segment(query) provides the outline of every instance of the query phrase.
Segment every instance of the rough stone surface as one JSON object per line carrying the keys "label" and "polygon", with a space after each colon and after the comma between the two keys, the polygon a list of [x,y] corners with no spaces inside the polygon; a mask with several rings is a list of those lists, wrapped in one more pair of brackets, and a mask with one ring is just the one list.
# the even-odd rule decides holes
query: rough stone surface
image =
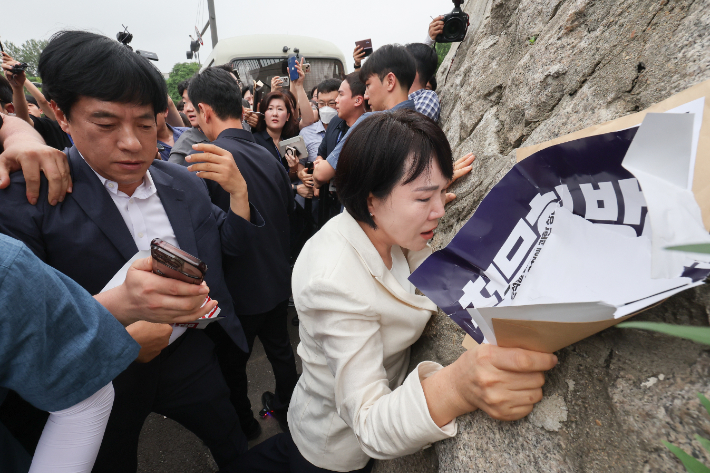
{"label": "rough stone surface", "polygon": [[[478,156],[470,176],[453,186],[458,199],[449,206],[433,242],[436,247],[444,247],[472,214],[485,195],[515,163],[515,148],[535,144],[643,109],[710,77],[710,0],[469,0],[463,8],[471,15],[471,26],[465,42],[453,46],[438,73],[439,92],[442,102],[442,124],[456,157],[472,151]],[[652,472],[685,471],[679,461],[660,443],[663,439],[673,443],[710,465],[710,457],[695,439],[696,434],[710,437],[710,417],[703,410],[695,393],[710,394],[710,356],[706,346],[653,333],[612,328],[558,352],[560,364],[548,374],[544,394],[552,403],[525,419],[510,423],[497,422],[480,411],[459,418],[459,435],[413,456],[376,463],[376,473],[397,472]],[[463,332],[441,312],[430,323],[420,341],[413,347],[412,366],[426,358],[448,365],[462,353]],[[709,326],[710,291],[705,287],[683,292],[662,305],[636,316],[636,320],[649,320],[700,326]],[[527,39],[538,36],[532,45]]]}

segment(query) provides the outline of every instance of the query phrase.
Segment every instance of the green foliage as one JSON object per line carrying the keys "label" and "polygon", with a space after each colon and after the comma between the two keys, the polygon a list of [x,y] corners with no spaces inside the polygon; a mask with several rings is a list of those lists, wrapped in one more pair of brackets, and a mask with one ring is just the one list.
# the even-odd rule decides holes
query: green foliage
{"label": "green foliage", "polygon": [[451,43],[436,43],[435,47],[438,57],[437,71],[440,66],[443,60],[448,53],[451,47]]}
{"label": "green foliage", "polygon": [[685,326],[651,322],[624,322],[617,325],[621,328],[634,328],[653,331],[687,339],[700,343],[710,345],[710,327]]}
{"label": "green foliage", "polygon": [[700,398],[701,403],[705,408],[708,413],[709,415],[710,413],[710,400],[707,399],[703,394],[699,393],[697,393],[699,400]]}
{"label": "green foliage", "polygon": [[173,68],[167,80],[167,84],[168,92],[174,102],[178,102],[181,98],[178,93],[178,89],[177,87],[180,82],[193,76],[201,67],[199,63],[193,62],[186,62],[184,63],[176,63]]}
{"label": "green foliage", "polygon": [[674,454],[679,458],[689,473],[710,473],[710,468],[709,468],[687,453],[678,447],[667,442],[663,440],[663,444]]}
{"label": "green foliage", "polygon": [[31,39],[26,41],[20,46],[18,46],[11,42],[3,42],[6,52],[16,60],[18,61],[27,63],[29,67],[26,70],[26,75],[37,76],[37,69],[39,58],[42,51],[48,43],[48,40],[39,40]]}
{"label": "green foliage", "polygon": [[688,245],[683,245],[679,246],[667,247],[664,249],[669,250],[686,252],[697,253],[710,254],[710,244],[692,244]]}
{"label": "green foliage", "polygon": [[533,35],[527,39],[527,41],[530,45],[534,45],[539,35]]}

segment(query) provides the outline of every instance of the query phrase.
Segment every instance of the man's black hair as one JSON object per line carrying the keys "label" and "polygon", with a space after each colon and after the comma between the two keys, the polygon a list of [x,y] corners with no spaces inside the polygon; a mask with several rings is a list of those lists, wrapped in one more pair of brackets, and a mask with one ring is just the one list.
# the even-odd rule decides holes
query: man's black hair
{"label": "man's black hair", "polygon": [[147,60],[116,41],[104,36],[84,31],[60,31],[52,37],[41,54],[38,65],[38,71],[43,81],[43,92],[54,100],[67,117],[70,117],[72,106],[82,97],[88,97],[110,102],[129,103],[144,105],[151,105],[155,114],[159,113],[167,109],[167,87],[162,74]]}
{"label": "man's black hair", "polygon": [[408,184],[416,179],[423,173],[429,171],[433,160],[437,162],[444,177],[449,181],[453,175],[453,165],[451,148],[443,131],[432,120],[417,112],[406,109],[388,113],[379,113],[371,115],[354,128],[342,147],[335,176],[335,181],[339,199],[352,217],[375,228],[375,223],[369,213],[367,201],[370,194],[380,199],[386,199],[398,183]]}
{"label": "man's black hair", "polygon": [[438,62],[438,56],[434,48],[422,43],[411,43],[406,45],[407,51],[411,54],[415,61],[416,65],[416,70],[419,75],[419,81],[421,86],[424,87],[436,73]]}
{"label": "man's black hair", "polygon": [[234,71],[233,67],[229,64],[224,64],[216,66],[211,66],[218,69],[221,69],[229,73],[234,73]]}
{"label": "man's black hair", "polygon": [[247,91],[248,91],[254,95],[253,89],[253,85],[245,85],[241,90],[242,97],[243,96],[245,96]]}
{"label": "man's black hair", "polygon": [[190,79],[186,79],[178,83],[178,87],[177,85],[179,95],[182,97],[185,91],[189,89],[190,81]]}
{"label": "man's black hair", "polygon": [[219,119],[224,120],[231,118],[241,120],[243,107],[241,91],[237,83],[228,72],[222,69],[213,67],[196,74],[191,80],[188,91],[189,98],[196,110],[197,110],[200,103],[211,107]]}
{"label": "man's black hair", "polygon": [[351,92],[351,96],[354,97],[359,95],[364,97],[366,90],[366,86],[360,79],[359,72],[357,71],[349,74],[344,79],[348,84],[350,88]]}
{"label": "man's black hair", "polygon": [[318,86],[317,85],[310,91],[309,98],[310,100],[317,99],[317,98],[315,95],[316,91],[318,90]]}
{"label": "man's black hair", "polygon": [[374,51],[361,67],[359,77],[362,82],[366,83],[369,77],[376,74],[382,82],[390,71],[396,77],[402,88],[408,92],[412,85],[417,72],[416,64],[414,59],[404,46],[397,44],[389,44],[381,47]]}
{"label": "man's black hair", "polygon": [[333,78],[323,80],[317,87],[318,94],[322,93],[326,93],[337,92],[342,82],[341,80]]}
{"label": "man's black hair", "polygon": [[434,77],[433,75],[429,81],[430,86],[431,84],[431,89],[432,91],[436,91],[437,87],[437,82],[435,74]]}
{"label": "man's black hair", "polygon": [[37,100],[31,95],[27,94],[26,93],[25,97],[28,104],[32,104],[38,107],[39,107]]}
{"label": "man's black hair", "polygon": [[13,91],[11,86],[8,80],[4,75],[0,73],[0,103],[5,104],[12,103],[13,95]]}

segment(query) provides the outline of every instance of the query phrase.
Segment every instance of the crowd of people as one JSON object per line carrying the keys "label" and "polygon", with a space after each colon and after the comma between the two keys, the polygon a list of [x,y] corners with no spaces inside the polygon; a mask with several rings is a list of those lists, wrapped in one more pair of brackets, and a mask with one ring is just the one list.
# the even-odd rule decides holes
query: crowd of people
{"label": "crowd of people", "polygon": [[[410,274],[431,252],[428,242],[453,195],[446,191],[452,182],[472,171],[473,154],[455,160],[439,123],[440,103],[436,91],[437,55],[431,44],[444,26],[440,16],[431,22],[427,43],[382,46],[365,59],[363,49],[354,49],[354,73],[326,79],[309,92],[304,89],[304,61],[295,63],[299,78],[284,88],[277,77],[259,94],[227,65],[206,68],[178,85],[179,103],[172,103],[162,75],[149,61],[107,37],[85,31],[63,31],[53,36],[39,58],[40,92],[16,66],[17,62],[4,52],[0,90],[0,298],[4,303],[0,347],[0,471],[136,472],[139,434],[146,418],[153,411],[179,422],[205,442],[222,472],[369,472],[375,459],[397,458],[456,434],[456,416],[479,409],[502,421],[523,418],[542,397],[543,373],[557,363],[553,355],[488,346],[468,351],[448,367],[423,361],[409,374],[409,350],[438,308],[407,281]],[[248,397],[246,366],[257,336],[273,369],[276,390],[262,394],[263,407],[275,417],[284,432],[248,448],[263,432]],[[200,285],[156,275],[149,251],[156,238],[200,259],[208,268]],[[288,336],[288,323],[299,325],[301,374]],[[200,329],[181,326],[211,313],[219,306],[219,320]],[[281,143],[299,137],[305,143],[306,154]],[[288,305],[295,306],[297,316],[288,322]]]}

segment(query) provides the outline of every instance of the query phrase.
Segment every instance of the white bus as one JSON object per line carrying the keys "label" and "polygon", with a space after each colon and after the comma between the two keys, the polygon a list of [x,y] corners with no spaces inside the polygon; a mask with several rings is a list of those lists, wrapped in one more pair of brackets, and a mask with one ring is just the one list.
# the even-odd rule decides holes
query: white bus
{"label": "white bus", "polygon": [[322,81],[328,78],[336,78],[342,80],[347,73],[344,55],[334,44],[328,41],[304,36],[289,35],[263,34],[232,37],[220,40],[204,63],[203,70],[208,67],[226,64],[230,64],[243,84],[252,84],[252,80],[260,80],[269,88],[273,76],[287,76],[287,58],[298,50],[299,56],[304,57],[306,62],[311,64],[311,72],[306,75],[304,87],[308,93]]}

